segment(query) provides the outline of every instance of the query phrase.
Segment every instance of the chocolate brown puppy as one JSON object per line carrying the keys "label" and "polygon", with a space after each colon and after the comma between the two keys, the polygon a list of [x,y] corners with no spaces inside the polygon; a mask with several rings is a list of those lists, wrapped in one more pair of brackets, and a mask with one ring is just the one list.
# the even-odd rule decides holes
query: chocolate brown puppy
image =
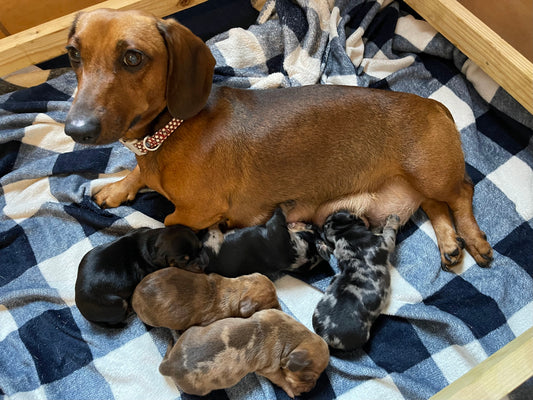
{"label": "chocolate brown puppy", "polygon": [[310,390],[315,386],[317,380],[329,363],[329,350],[324,340],[288,315],[276,309],[259,311],[248,318],[233,318],[223,319],[204,327],[193,327],[184,332],[166,355],[159,368],[161,374],[171,377],[179,389],[189,394],[205,395],[214,390],[235,386],[247,373],[254,372],[267,378],[280,387],[292,398]]}
{"label": "chocolate brown puppy", "polygon": [[139,284],[135,290],[132,299],[132,307],[142,321],[151,326],[168,328],[181,331],[195,325],[207,325],[219,319],[230,317],[247,317],[259,310],[274,308],[280,308],[273,283],[266,276],[256,273],[236,278],[226,278],[214,273],[210,274],[196,273],[176,268],[165,268],[148,275]]}
{"label": "chocolate brown puppy", "polygon": [[81,314],[88,320],[106,326],[117,326],[123,323],[129,314],[131,297],[137,284],[148,274],[159,269],[170,267],[190,268],[200,262],[199,257],[202,244],[196,235],[189,227],[175,226],[155,229],[145,228],[137,229],[111,242],[95,247],[84,256],[79,265],[75,289],[75,302]]}

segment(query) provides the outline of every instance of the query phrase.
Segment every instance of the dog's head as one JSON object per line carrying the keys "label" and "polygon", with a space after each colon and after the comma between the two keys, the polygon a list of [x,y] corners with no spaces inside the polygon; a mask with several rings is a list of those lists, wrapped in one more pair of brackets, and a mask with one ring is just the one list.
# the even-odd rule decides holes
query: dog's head
{"label": "dog's head", "polygon": [[255,273],[237,278],[246,289],[241,296],[239,304],[239,313],[244,317],[249,317],[257,311],[267,309],[281,309],[279,304],[275,287],[271,280],[259,273]]}
{"label": "dog's head", "polygon": [[318,379],[329,363],[329,350],[327,345],[324,340],[317,335],[311,334],[303,341],[285,357],[281,361],[281,371],[287,384],[284,388],[290,397],[298,396],[302,393],[307,392],[313,389]]}
{"label": "dog's head", "polygon": [[89,144],[101,144],[113,142],[121,138],[133,139],[145,136],[158,115],[167,108],[175,118],[186,119],[196,115],[204,106],[210,92],[214,67],[214,59],[207,46],[189,30],[175,21],[157,19],[153,15],[138,11],[120,11],[105,9],[79,13],[70,30],[67,47],[70,60],[78,80],[78,89],[65,123],[65,132],[77,142]]}
{"label": "dog's head", "polygon": [[189,270],[202,269],[200,254],[202,246],[201,242],[193,230],[185,226],[179,225],[174,225],[160,229],[153,245],[151,257],[154,265],[160,268],[167,267],[176,267]]}

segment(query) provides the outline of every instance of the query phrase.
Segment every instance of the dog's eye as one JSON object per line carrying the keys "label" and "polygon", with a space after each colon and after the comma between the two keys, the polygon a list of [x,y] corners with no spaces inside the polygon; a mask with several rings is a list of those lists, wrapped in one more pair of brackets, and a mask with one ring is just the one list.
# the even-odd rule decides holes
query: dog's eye
{"label": "dog's eye", "polygon": [[143,59],[143,55],[141,52],[134,50],[128,50],[125,54],[123,61],[126,66],[132,67],[136,67],[140,65],[142,63]]}
{"label": "dog's eye", "polygon": [[72,46],[68,46],[67,49],[68,55],[71,62],[72,63],[77,64],[81,62],[81,54],[79,50]]}

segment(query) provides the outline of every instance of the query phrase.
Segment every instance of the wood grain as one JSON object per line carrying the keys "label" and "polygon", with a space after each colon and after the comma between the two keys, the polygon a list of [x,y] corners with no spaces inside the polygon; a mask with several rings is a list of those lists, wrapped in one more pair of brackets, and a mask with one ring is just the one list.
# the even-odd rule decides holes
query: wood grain
{"label": "wood grain", "polygon": [[456,0],[404,0],[429,23],[463,52],[531,113],[533,113],[533,64],[526,58]]}
{"label": "wood grain", "polygon": [[429,399],[431,400],[500,400],[533,375],[533,328],[530,328],[511,342],[469,371],[464,375]]}
{"label": "wood grain", "polygon": [[[29,65],[45,61],[64,53],[68,32],[76,13],[72,13],[7,37],[0,39],[0,77]],[[108,0],[86,8],[83,10],[90,10],[98,8],[108,8],[124,10],[131,9],[136,9],[148,11],[159,17],[163,17],[204,2],[204,0]]]}

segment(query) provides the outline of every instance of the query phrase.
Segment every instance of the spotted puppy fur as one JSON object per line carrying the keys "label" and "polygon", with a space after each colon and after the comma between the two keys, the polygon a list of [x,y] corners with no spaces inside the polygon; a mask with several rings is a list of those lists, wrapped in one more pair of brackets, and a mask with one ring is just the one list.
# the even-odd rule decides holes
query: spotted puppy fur
{"label": "spotted puppy fur", "polygon": [[315,226],[302,223],[287,223],[284,212],[278,207],[266,224],[222,232],[219,227],[211,227],[202,238],[203,248],[200,255],[203,265],[201,269],[203,272],[210,273],[214,272],[227,277],[235,277],[257,272],[267,275],[270,279],[276,279],[282,271],[306,270],[315,266],[321,259],[317,252],[315,244],[319,236],[318,230]]}
{"label": "spotted puppy fur", "polygon": [[340,211],[330,216],[325,222],[323,236],[324,241],[317,244],[320,254],[328,260],[332,253],[337,260],[340,272],[333,278],[323,297],[319,302],[313,314],[313,328],[333,349],[352,350],[361,346],[369,339],[371,326],[387,303],[390,289],[390,264],[389,257],[395,246],[396,236],[400,221],[398,216],[389,216],[382,234],[375,234],[366,227],[364,221],[347,211]]}

